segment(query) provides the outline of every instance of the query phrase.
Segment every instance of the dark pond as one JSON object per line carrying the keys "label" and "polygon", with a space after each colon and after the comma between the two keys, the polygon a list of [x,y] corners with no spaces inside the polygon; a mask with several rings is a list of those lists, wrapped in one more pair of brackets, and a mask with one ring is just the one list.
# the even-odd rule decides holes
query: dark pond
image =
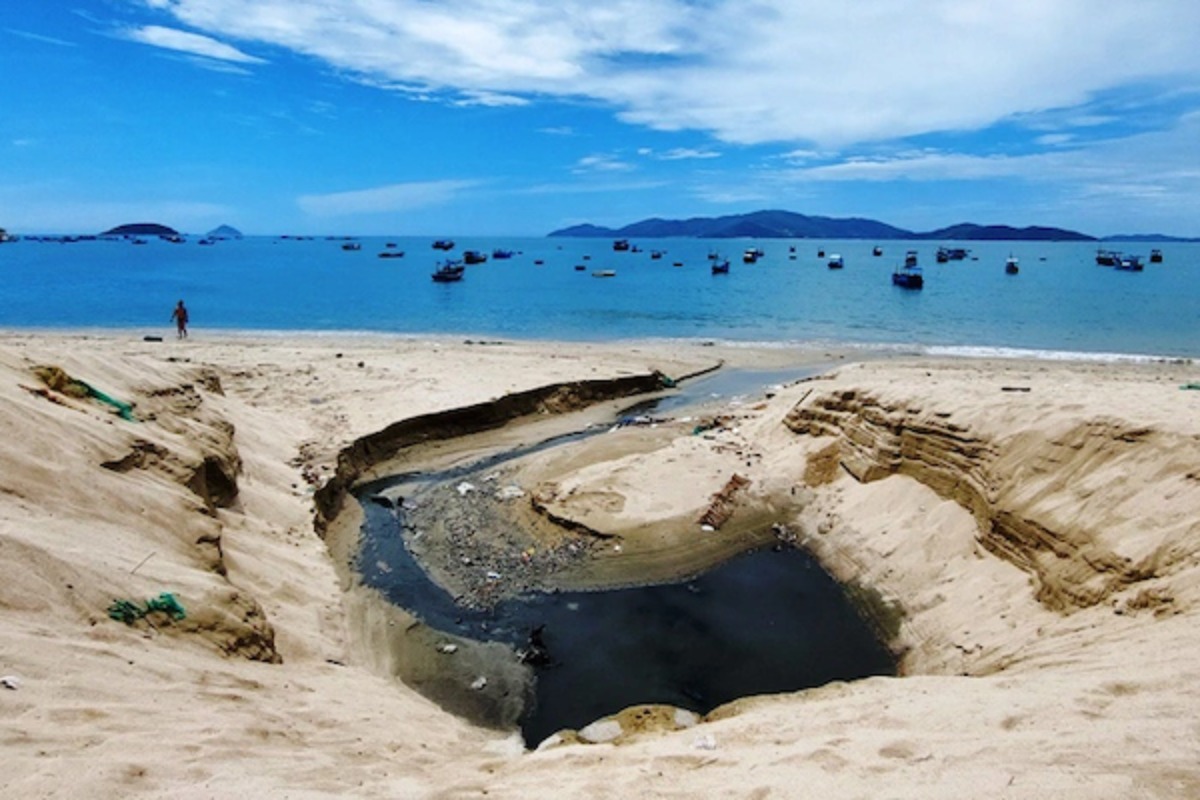
{"label": "dark pond", "polygon": [[[358,561],[363,580],[434,629],[459,636],[525,647],[536,628],[550,663],[538,669],[534,701],[520,720],[525,741],[532,746],[559,729],[580,727],[634,704],[664,703],[703,713],[738,697],[815,687],[832,681],[895,673],[894,660],[846,598],[840,586],[805,552],[788,548],[745,553],[685,582],[593,592],[534,593],[502,602],[486,612],[464,608],[428,576],[406,546],[403,514],[365,499],[389,483],[381,480],[358,492],[366,518]],[[426,476],[425,481],[453,479],[452,475]]]}

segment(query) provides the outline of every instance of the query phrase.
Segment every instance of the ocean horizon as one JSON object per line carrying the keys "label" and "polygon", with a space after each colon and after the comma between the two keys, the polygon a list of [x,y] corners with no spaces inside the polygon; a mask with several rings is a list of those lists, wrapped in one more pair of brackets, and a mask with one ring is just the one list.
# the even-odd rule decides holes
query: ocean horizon
{"label": "ocean horizon", "polygon": [[[988,241],[964,242],[779,239],[631,239],[640,252],[615,252],[609,239],[462,237],[449,253],[434,249],[430,237],[297,237],[253,236],[198,247],[196,237],[177,244],[148,236],[144,245],[102,239],[65,243],[25,240],[0,245],[5,288],[0,295],[0,329],[128,331],[174,335],[169,316],[177,299],[186,300],[195,334],[450,336],[483,339],[590,341],[681,340],[761,347],[830,347],[942,355],[1110,360],[1144,360],[1200,357],[1200,243]],[[486,263],[469,266],[461,283],[439,284],[429,278],[440,261],[472,249],[490,255]],[[1151,246],[1163,251],[1163,263],[1147,263],[1141,273],[1096,265],[1097,247],[1139,254],[1146,263]],[[893,287],[889,277],[909,249],[916,250],[926,279],[922,291]],[[967,246],[968,258],[939,264],[934,257],[939,245]],[[729,275],[712,275],[708,256],[715,251],[732,262]],[[742,252],[752,246],[765,252],[755,264],[742,263]],[[1004,274],[1004,262],[1011,254],[1021,262],[1019,275]],[[844,269],[826,267],[833,254],[843,256]],[[493,250],[512,251],[512,258],[491,258]],[[343,250],[348,241],[362,249]]]}

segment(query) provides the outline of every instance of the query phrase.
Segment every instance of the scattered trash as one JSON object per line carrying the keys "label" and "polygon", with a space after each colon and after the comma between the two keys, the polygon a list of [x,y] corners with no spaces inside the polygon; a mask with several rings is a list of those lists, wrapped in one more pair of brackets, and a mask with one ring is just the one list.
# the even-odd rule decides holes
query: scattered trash
{"label": "scattered trash", "polygon": [[708,533],[713,532],[716,530],[712,525],[708,524],[701,525],[701,531]]}
{"label": "scattered trash", "polygon": [[463,481],[455,487],[460,496],[464,496],[469,493],[476,490],[475,486],[469,482]]}
{"label": "scattered trash", "polygon": [[703,525],[708,525],[715,529],[719,528],[733,515],[735,496],[740,490],[749,485],[751,481],[742,475],[735,473],[721,490],[713,495],[707,509],[698,521]]}
{"label": "scattered trash", "polygon": [[1030,392],[1032,387],[1025,386],[1002,386],[1000,391],[1007,392]]}
{"label": "scattered trash", "polygon": [[470,688],[475,691],[479,691],[483,689],[487,686],[487,678],[483,676],[479,676],[470,684]]}
{"label": "scattered trash", "polygon": [[458,645],[451,643],[444,643],[437,646],[438,652],[445,654],[452,654],[456,652],[458,648]]}
{"label": "scattered trash", "polygon": [[514,485],[510,485],[501,488],[496,491],[494,496],[497,500],[504,501],[508,501],[521,498],[525,496],[525,491],[518,486]]}
{"label": "scattered trash", "polygon": [[712,734],[706,734],[699,737],[694,741],[694,748],[701,750],[715,750],[717,746],[715,738]]}
{"label": "scattered trash", "polygon": [[493,570],[489,570],[486,574],[487,579],[493,581],[500,580],[501,574]]}
{"label": "scattered trash", "polygon": [[116,600],[108,607],[107,612],[110,618],[129,625],[155,611],[167,613],[173,619],[177,621],[186,618],[186,611],[172,593],[162,592],[157,597],[147,600],[143,608],[128,600]]}
{"label": "scattered trash", "polygon": [[1191,382],[1181,385],[1180,388],[1182,390],[1200,390],[1200,382]]}
{"label": "scattered trash", "polygon": [[10,690],[17,690],[20,688],[21,682],[17,676],[13,675],[7,675],[0,678],[0,686]]}

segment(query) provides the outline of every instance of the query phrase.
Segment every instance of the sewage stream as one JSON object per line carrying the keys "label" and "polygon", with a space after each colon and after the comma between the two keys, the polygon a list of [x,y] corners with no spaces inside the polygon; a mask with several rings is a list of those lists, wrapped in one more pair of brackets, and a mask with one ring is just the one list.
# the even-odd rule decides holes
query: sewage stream
{"label": "sewage stream", "polygon": [[[524,654],[535,671],[534,687],[518,723],[530,747],[562,728],[577,729],[631,705],[663,703],[703,713],[739,697],[796,690],[874,675],[895,674],[895,661],[837,584],[807,553],[784,546],[743,553],[691,579],[664,584],[593,591],[526,592],[481,609],[461,603],[434,580],[413,554],[404,508],[391,508],[369,499],[390,486],[404,484],[406,498],[419,491],[490,471],[537,448],[556,446],[592,432],[584,431],[435,473],[410,473],[372,482],[356,491],[365,515],[357,566],[365,582],[436,631],[477,641],[501,642]],[[731,373],[697,381],[687,392],[624,412],[660,414],[689,407],[702,399],[726,398],[802,376],[795,373]]]}

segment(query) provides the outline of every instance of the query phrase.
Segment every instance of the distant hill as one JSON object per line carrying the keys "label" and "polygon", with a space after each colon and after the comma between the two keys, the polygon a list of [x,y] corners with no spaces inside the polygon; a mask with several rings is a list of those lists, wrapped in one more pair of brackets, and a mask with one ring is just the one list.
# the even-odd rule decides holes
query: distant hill
{"label": "distant hill", "polygon": [[960,240],[1009,240],[1032,241],[1096,241],[1095,237],[1068,230],[1050,227],[1033,226],[1022,228],[1000,225],[983,226],[969,223],[964,223],[924,233],[916,234],[914,238],[927,239]]}
{"label": "distant hill", "polygon": [[877,221],[855,218],[841,219],[805,215],[781,210],[765,210],[746,214],[710,218],[700,217],[682,220],[647,219],[618,229],[605,228],[593,225],[581,225],[552,232],[549,236],[592,237],[655,237],[734,238],[807,238],[882,239],[911,238],[912,233]]}
{"label": "distant hill", "polygon": [[1154,243],[1175,242],[1200,242],[1200,238],[1179,237],[1160,234],[1119,234],[1101,237],[1101,241],[1107,242],[1114,241]]}
{"label": "distant hill", "polygon": [[965,223],[925,233],[913,232],[870,219],[811,216],[780,210],[765,210],[739,215],[681,220],[648,219],[615,229],[586,224],[562,229],[549,233],[550,237],[651,238],[680,237],[709,238],[803,238],[887,240],[892,239],[1026,240],[1079,241],[1093,241],[1094,237],[1064,229],[1045,227],[1014,228],[1009,226],[987,226]]}
{"label": "distant hill", "polygon": [[208,232],[206,236],[211,239],[239,239],[244,236],[239,230],[228,225],[221,225],[216,228]]}
{"label": "distant hill", "polygon": [[101,235],[108,236],[142,235],[161,236],[177,236],[181,234],[167,226],[155,223],[133,223],[118,226],[102,233]]}

